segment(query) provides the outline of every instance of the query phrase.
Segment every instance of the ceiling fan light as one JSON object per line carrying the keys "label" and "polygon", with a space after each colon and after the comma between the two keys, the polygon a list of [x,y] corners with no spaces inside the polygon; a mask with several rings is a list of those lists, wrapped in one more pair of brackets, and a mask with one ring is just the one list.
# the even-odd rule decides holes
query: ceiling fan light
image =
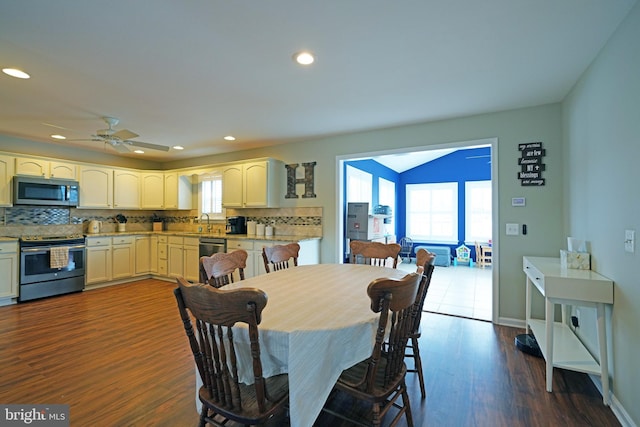
{"label": "ceiling fan light", "polygon": [[23,79],[29,79],[30,75],[23,71],[19,69],[13,68],[3,68],[2,71],[6,74],[13,77]]}
{"label": "ceiling fan light", "polygon": [[231,135],[228,135],[223,138],[223,139],[229,141],[235,141],[236,139],[235,137]]}
{"label": "ceiling fan light", "polygon": [[178,150],[183,150],[184,148],[185,147],[178,145],[176,145],[172,147],[173,149]]}
{"label": "ceiling fan light", "polygon": [[61,140],[65,140],[66,138],[65,136],[57,134],[53,134],[49,136],[51,136],[51,138]]}
{"label": "ceiling fan light", "polygon": [[139,154],[144,154],[144,151],[140,149],[136,149],[135,151],[134,149],[134,153]]}

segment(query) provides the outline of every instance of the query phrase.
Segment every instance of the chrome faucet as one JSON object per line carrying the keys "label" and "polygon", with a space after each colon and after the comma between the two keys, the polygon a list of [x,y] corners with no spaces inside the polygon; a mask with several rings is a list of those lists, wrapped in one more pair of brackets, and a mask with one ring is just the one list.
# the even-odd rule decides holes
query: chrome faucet
{"label": "chrome faucet", "polygon": [[207,213],[202,213],[200,217],[200,221],[202,218],[202,216],[206,216],[207,220],[207,232],[210,233],[211,231],[211,227],[209,214]]}

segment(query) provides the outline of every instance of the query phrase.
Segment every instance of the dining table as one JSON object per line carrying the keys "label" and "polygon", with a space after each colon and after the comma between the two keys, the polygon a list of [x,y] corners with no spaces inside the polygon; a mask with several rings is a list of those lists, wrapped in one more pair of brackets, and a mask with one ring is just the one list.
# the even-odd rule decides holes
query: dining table
{"label": "dining table", "polygon": [[[223,289],[234,289],[246,287],[259,288],[267,294],[268,299],[259,328],[259,337],[264,377],[287,373],[289,381],[290,426],[309,427],[313,425],[333,387],[343,370],[369,357],[373,346],[379,315],[371,310],[371,303],[367,293],[367,286],[377,278],[403,278],[407,273],[397,269],[359,264],[315,264],[295,267],[260,275],[227,285]],[[237,349],[239,381],[249,384],[253,381],[252,365],[246,326],[238,324],[234,328]],[[196,375],[197,380],[196,391],[201,385],[200,376]]]}

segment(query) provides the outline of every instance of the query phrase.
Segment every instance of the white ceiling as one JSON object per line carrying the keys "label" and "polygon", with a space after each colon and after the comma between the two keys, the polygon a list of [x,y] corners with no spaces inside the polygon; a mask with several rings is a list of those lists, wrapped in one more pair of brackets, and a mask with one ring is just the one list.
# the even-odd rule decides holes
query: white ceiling
{"label": "white ceiling", "polygon": [[[31,80],[19,80],[0,74],[0,134],[117,153],[100,142],[51,142],[50,133],[61,133],[70,138],[85,138],[106,127],[100,117],[108,115],[121,118],[117,129],[129,129],[141,135],[137,140],[164,145],[183,144],[185,151],[148,151],[144,155],[124,154],[159,161],[193,157],[318,138],[326,136],[551,103],[561,101],[634,4],[636,0],[461,0],[439,1],[338,0],[316,1],[286,0],[260,1],[184,0],[3,0],[0,6],[0,67],[19,67],[32,75]],[[307,48],[317,54],[317,62],[306,69],[292,63],[292,53]],[[238,139],[228,143],[221,138],[231,133]]]}

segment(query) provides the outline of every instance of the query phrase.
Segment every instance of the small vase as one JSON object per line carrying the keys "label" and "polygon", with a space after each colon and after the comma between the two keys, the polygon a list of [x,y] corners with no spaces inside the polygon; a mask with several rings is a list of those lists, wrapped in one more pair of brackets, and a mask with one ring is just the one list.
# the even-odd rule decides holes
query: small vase
{"label": "small vase", "polygon": [[117,230],[118,232],[122,232],[126,231],[126,223],[118,223],[117,226]]}

